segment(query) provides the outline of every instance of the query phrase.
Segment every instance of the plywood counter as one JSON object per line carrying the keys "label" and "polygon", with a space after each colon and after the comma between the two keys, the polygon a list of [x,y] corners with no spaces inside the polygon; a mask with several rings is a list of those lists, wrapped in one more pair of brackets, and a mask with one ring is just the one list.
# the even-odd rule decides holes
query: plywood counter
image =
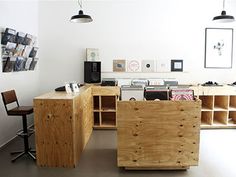
{"label": "plywood counter", "polygon": [[54,167],[75,167],[85,146],[88,141],[91,134],[93,125],[92,110],[92,100],[91,87],[82,87],[79,94],[68,94],[65,92],[52,92],[39,96],[34,99],[34,111],[35,127],[36,149],[37,165],[41,166]]}
{"label": "plywood counter", "polygon": [[201,115],[201,103],[200,99],[195,101],[118,101],[117,106],[117,138],[118,150],[117,157],[119,167],[124,167],[128,169],[185,169],[198,164],[199,150],[200,119]]}

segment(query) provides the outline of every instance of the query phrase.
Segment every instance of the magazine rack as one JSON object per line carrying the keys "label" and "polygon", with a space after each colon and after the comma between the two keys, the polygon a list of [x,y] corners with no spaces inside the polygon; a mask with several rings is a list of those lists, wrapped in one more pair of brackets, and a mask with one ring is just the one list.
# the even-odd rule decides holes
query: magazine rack
{"label": "magazine rack", "polygon": [[30,70],[34,70],[36,65],[38,61],[37,54],[38,47],[35,47],[36,39],[34,36],[20,32],[16,32],[16,30],[8,28],[7,29],[6,27],[5,32],[3,32],[1,36],[2,60],[2,71],[5,72],[25,71]]}

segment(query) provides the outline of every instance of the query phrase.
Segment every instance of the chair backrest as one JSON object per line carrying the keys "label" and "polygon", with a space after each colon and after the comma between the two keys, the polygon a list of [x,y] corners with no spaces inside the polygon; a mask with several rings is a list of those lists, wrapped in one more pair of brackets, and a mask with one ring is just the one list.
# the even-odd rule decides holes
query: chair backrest
{"label": "chair backrest", "polygon": [[15,90],[9,90],[11,91],[6,91],[1,93],[5,108],[8,113],[8,110],[7,105],[12,103],[15,102],[16,102],[17,106],[19,106],[19,105],[16,95]]}

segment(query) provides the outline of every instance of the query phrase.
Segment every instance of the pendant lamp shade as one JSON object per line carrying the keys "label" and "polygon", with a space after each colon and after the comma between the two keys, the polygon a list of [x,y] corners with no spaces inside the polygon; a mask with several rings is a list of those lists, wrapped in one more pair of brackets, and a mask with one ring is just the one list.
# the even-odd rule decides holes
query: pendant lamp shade
{"label": "pendant lamp shade", "polygon": [[80,1],[78,0],[78,3],[80,7],[79,13],[71,17],[70,21],[72,22],[79,23],[88,23],[93,21],[93,18],[92,20],[91,16],[84,14],[82,8],[82,0]]}
{"label": "pendant lamp shade", "polygon": [[76,15],[72,16],[70,20],[71,22],[80,23],[88,23],[93,21],[91,17],[92,16],[86,15],[84,14],[82,10],[79,10],[79,11],[78,15]]}
{"label": "pendant lamp shade", "polygon": [[234,17],[230,15],[227,15],[225,9],[224,11],[225,4],[225,0],[223,0],[223,9],[221,13],[221,15],[217,16],[216,15],[213,19],[213,21],[216,21],[224,23],[225,21],[225,23],[230,22],[231,22],[235,21]]}

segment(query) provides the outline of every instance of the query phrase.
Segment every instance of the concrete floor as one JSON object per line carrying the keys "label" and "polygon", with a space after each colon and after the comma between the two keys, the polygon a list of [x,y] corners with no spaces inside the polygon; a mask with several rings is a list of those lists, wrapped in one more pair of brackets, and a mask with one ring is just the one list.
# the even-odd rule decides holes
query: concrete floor
{"label": "concrete floor", "polygon": [[[148,177],[214,177],[236,177],[236,171],[235,166],[236,162],[236,130],[201,130],[200,155],[200,162],[198,167],[190,167],[190,169],[186,171],[126,171],[122,168],[118,168],[116,162],[116,131],[110,130],[105,131],[99,130],[94,131],[82,155],[77,167],[73,169],[53,168],[45,168],[37,167],[35,163],[30,158],[26,157],[19,159],[14,163],[11,163],[11,157],[9,153],[19,148],[22,144],[21,139],[17,138],[6,146],[0,150],[0,177]],[[33,136],[30,142],[34,141]]]}

